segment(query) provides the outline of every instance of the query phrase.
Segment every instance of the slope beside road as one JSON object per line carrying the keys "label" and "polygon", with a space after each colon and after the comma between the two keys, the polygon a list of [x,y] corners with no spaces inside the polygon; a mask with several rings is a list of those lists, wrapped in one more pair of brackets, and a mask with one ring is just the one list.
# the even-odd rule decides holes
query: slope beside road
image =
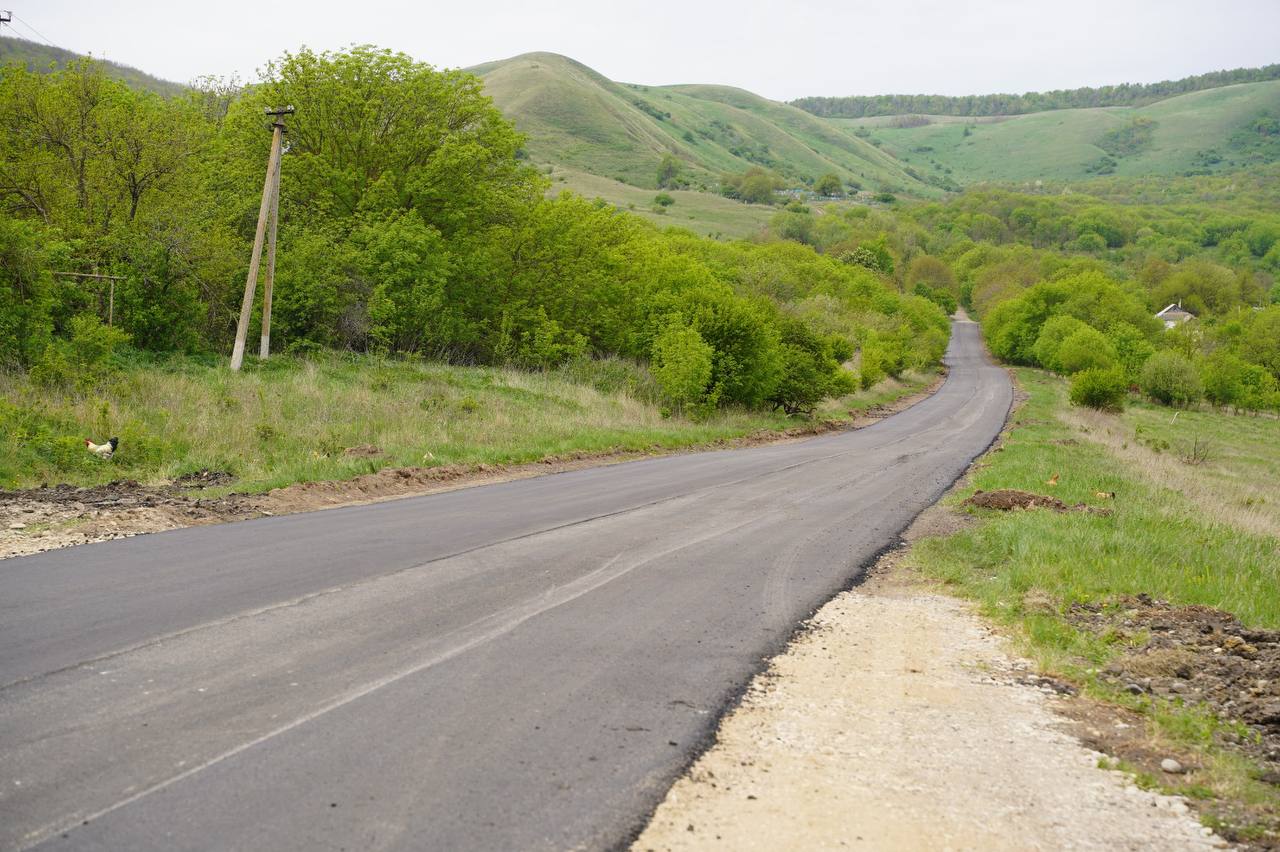
{"label": "slope beside road", "polygon": [[847,584],[998,435],[1013,395],[1007,375],[985,359],[975,324],[957,322],[948,356],[951,373],[938,394],[867,429],[789,444],[662,458],[379,504],[161,533],[5,561],[0,612],[0,838],[0,847],[25,848],[48,842],[82,849],[311,848],[603,848],[625,841],[712,732],[717,716],[808,614]]}

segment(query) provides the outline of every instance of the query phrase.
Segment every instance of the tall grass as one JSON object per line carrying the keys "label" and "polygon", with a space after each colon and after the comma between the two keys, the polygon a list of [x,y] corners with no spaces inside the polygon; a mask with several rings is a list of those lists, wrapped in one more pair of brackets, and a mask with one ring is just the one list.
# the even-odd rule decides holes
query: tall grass
{"label": "tall grass", "polygon": [[[645,369],[617,359],[575,362],[560,370],[541,373],[329,354],[309,358],[275,357],[265,362],[250,361],[241,373],[230,373],[220,361],[183,357],[130,366],[88,393],[35,388],[23,374],[0,374],[0,486],[14,488],[61,481],[87,485],[125,477],[156,484],[202,469],[227,471],[237,477],[236,490],[264,490],[301,481],[344,479],[386,467],[520,463],[576,452],[629,451],[686,447],[797,424],[775,413],[728,410],[700,422],[665,415]],[[828,404],[826,413],[862,407],[907,393],[927,381],[918,377]],[[116,457],[105,463],[84,451],[85,437],[101,442],[114,435],[121,439]],[[351,455],[345,451],[365,445],[376,447],[376,455]]]}

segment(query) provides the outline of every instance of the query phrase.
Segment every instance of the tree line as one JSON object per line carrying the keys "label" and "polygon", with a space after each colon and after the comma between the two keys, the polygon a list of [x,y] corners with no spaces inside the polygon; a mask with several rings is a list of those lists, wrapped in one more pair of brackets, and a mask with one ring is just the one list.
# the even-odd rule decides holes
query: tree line
{"label": "tree line", "polygon": [[1230,85],[1280,79],[1280,63],[1258,68],[1243,68],[1216,71],[1175,80],[1144,84],[1125,83],[1117,85],[1024,93],[957,96],[929,95],[886,95],[830,97],[805,97],[790,101],[792,105],[818,116],[852,118],[916,114],[978,117],[1012,115],[1063,109],[1121,106],[1141,106],[1181,94]]}
{"label": "tree line", "polygon": [[[544,369],[582,358],[620,356],[649,364],[672,404],[697,412],[725,404],[807,411],[820,399],[940,359],[947,337],[947,317],[929,300],[896,292],[871,272],[793,245],[723,244],[674,230],[664,232],[613,206],[566,193],[548,198],[548,180],[519,157],[523,139],[483,94],[481,80],[462,71],[441,71],[392,51],[356,46],[346,51],[285,53],[250,87],[210,78],[173,98],[131,88],[88,59],[44,75],[10,64],[0,77],[0,291],[0,367],[29,371],[34,380],[65,384],[92,382],[116,352],[195,353],[227,351],[234,329],[270,139],[265,108],[291,104],[283,163],[273,340],[290,353],[334,349]],[[62,272],[118,275],[109,329],[105,288]]]}

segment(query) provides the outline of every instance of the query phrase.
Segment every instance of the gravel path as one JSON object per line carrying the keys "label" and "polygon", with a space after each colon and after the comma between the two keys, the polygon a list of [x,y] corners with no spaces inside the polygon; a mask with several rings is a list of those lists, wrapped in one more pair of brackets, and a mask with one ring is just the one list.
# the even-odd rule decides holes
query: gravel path
{"label": "gravel path", "polygon": [[637,850],[731,849],[1024,850],[1196,850],[1228,847],[1201,826],[1181,799],[1142,792],[1121,773],[1096,768],[1099,756],[1062,731],[1051,694],[1017,681],[1029,671],[963,602],[921,588],[889,570],[820,609],[813,627],[756,679],[741,706],[722,723],[717,742],[672,789],[633,848]]}

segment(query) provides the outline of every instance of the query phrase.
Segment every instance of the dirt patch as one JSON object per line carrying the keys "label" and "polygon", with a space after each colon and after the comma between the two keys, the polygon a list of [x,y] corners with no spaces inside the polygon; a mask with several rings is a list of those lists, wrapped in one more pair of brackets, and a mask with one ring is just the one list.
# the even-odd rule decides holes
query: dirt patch
{"label": "dirt patch", "polygon": [[1197,823],[1186,799],[1142,791],[1127,774],[1099,769],[1101,756],[1065,732],[1056,708],[1075,701],[1068,685],[1036,675],[1030,662],[1015,658],[964,602],[931,591],[898,565],[896,552],[880,560],[865,584],[836,598],[813,617],[808,629],[752,683],[740,706],[721,722],[716,742],[673,787],[633,846],[633,850],[744,850],[858,848],[885,850],[943,849],[1201,849],[1226,847],[1226,842]]}
{"label": "dirt patch", "polygon": [[237,478],[229,472],[204,469],[199,471],[186,474],[179,477],[172,482],[174,486],[184,489],[201,489],[231,485]]}
{"label": "dirt patch", "polygon": [[1124,642],[1136,642],[1137,646],[1110,663],[1101,673],[1102,678],[1134,694],[1205,707],[1223,720],[1240,723],[1252,733],[1246,737],[1227,732],[1224,745],[1241,751],[1265,766],[1267,776],[1280,785],[1280,631],[1247,629],[1232,614],[1206,606],[1178,606],[1142,595],[1122,598],[1109,605],[1075,604],[1067,611],[1067,619],[1077,627]]}
{"label": "dirt patch", "polygon": [[[946,378],[941,374],[928,388],[887,405],[878,405],[848,420],[810,421],[783,431],[763,431],[690,448],[670,449],[656,446],[642,452],[577,452],[517,465],[466,464],[386,469],[347,480],[299,483],[262,494],[233,494],[212,499],[191,492],[230,485],[235,479],[229,472],[205,470],[187,474],[166,485],[143,485],[128,479],[88,488],[61,485],[16,491],[0,491],[0,558],[32,554],[58,548],[190,526],[374,502],[630,461],[654,456],[781,443],[831,432],[862,428],[912,406],[936,392]],[[383,452],[376,446],[367,444],[346,449],[345,454],[372,459]]]}
{"label": "dirt patch", "polygon": [[1082,503],[1070,506],[1058,499],[1050,496],[1036,494],[1015,489],[1001,489],[990,492],[979,490],[964,501],[962,505],[1004,511],[1046,508],[1059,512],[1078,511],[1102,515],[1112,515],[1112,510],[1106,508],[1090,506]]}
{"label": "dirt patch", "polygon": [[17,491],[0,491],[0,557],[32,554],[57,548],[195,525],[250,518],[270,513],[259,496],[235,495],[209,500],[187,497],[177,485],[157,487],[145,486],[131,480],[120,480],[103,485],[84,488],[62,485]]}

